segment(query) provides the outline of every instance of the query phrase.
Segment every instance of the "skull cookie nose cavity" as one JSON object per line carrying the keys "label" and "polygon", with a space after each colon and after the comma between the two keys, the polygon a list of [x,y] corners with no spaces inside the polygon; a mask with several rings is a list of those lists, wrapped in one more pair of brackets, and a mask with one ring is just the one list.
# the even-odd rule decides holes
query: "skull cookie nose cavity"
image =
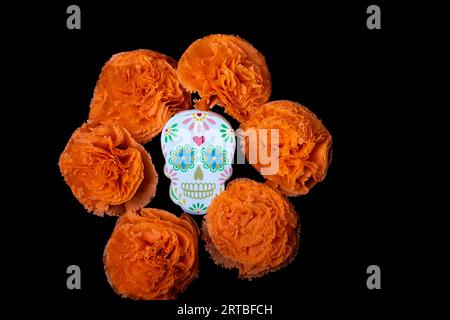
{"label": "skull cookie nose cavity", "polygon": [[203,179],[203,173],[200,167],[201,166],[197,166],[197,167],[194,174],[194,180],[197,180],[202,181]]}

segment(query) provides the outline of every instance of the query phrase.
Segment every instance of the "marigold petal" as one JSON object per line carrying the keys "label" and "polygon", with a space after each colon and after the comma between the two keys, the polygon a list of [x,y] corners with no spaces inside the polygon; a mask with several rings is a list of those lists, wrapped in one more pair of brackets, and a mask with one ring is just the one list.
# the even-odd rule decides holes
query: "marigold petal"
{"label": "marigold petal", "polygon": [[225,108],[226,112],[239,121],[244,121],[262,104],[268,101],[271,93],[271,81],[270,74],[263,55],[259,52],[248,42],[236,36],[216,34],[207,36],[192,43],[180,59],[177,70],[180,81],[189,92],[198,92],[202,99],[195,101],[195,108],[202,110],[207,110],[217,104]]}
{"label": "marigold petal", "polygon": [[74,132],[60,157],[59,166],[65,180],[80,203],[84,205],[87,210],[99,215],[106,213],[110,215],[122,215],[126,210],[135,209],[145,206],[155,195],[158,177],[150,156],[141,145],[131,138],[127,130],[117,125],[100,124],[94,121],[88,121]]}
{"label": "marigold petal", "polygon": [[150,208],[145,208],[135,211],[129,211],[119,218],[112,234],[105,248],[104,257],[105,271],[109,282],[114,290],[123,297],[141,300],[156,300],[175,299],[179,293],[183,292],[198,274],[198,228],[194,220],[189,215],[184,214],[179,218],[167,211]]}
{"label": "marigold petal", "polygon": [[292,205],[277,191],[261,183],[247,179],[238,179],[229,183],[226,190],[219,194],[212,202],[205,217],[202,229],[204,238],[206,242],[206,248],[215,262],[227,268],[237,268],[241,278],[251,278],[258,277],[287,265],[296,256],[299,240],[299,218]]}
{"label": "marigold petal", "polygon": [[[305,107],[292,101],[282,100],[267,103],[261,106],[252,116],[249,120],[241,124],[240,130],[242,137],[241,141],[245,141],[245,151],[247,159],[249,159],[249,148],[252,144],[249,133],[255,133],[257,138],[258,155],[269,154],[275,147],[270,140],[272,129],[279,129],[279,158],[279,164],[278,171],[274,174],[264,175],[267,184],[279,190],[289,196],[297,196],[306,194],[316,184],[325,178],[331,159],[332,136],[316,115]],[[262,164],[259,157],[256,161],[249,161],[260,173],[262,168],[270,166],[272,164]],[[260,131],[260,129],[267,129],[267,131]]]}
{"label": "marigold petal", "polygon": [[162,128],[169,118],[176,113],[191,108],[190,94],[186,92],[179,82],[176,73],[177,62],[169,57],[154,51],[142,49],[115,54],[104,66],[97,82],[90,108],[89,119],[120,125],[127,129],[137,142],[145,143],[161,132]]}

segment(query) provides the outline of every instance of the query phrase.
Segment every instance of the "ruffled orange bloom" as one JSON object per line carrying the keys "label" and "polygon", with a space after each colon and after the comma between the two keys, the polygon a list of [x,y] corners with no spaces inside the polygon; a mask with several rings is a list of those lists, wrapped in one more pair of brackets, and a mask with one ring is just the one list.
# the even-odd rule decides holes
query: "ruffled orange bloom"
{"label": "ruffled orange bloom", "polygon": [[263,55],[259,52],[248,42],[236,36],[226,35],[211,35],[193,42],[180,58],[177,71],[179,78],[185,88],[191,92],[198,92],[202,99],[195,102],[195,108],[202,110],[207,110],[217,104],[225,108],[225,111],[240,122],[246,120],[254,110],[269,99],[271,92],[271,81],[270,74]]}
{"label": "ruffled orange bloom", "polygon": [[97,82],[90,108],[89,118],[106,123],[111,123],[120,125],[127,129],[135,140],[141,143],[147,142],[160,133],[167,120],[177,112],[190,108],[191,104],[190,95],[183,88],[177,79],[176,68],[176,60],[157,52],[144,49],[119,53],[113,56],[105,65]]}
{"label": "ruffled orange bloom", "polygon": [[207,249],[216,263],[220,264],[227,268],[237,268],[241,278],[251,278],[258,277],[287,265],[295,257],[299,242],[299,218],[292,205],[277,191],[263,184],[247,179],[238,179],[228,184],[226,190],[218,195],[212,202],[205,217],[202,229]]}
{"label": "ruffled orange bloom", "polygon": [[189,215],[184,214],[179,218],[167,211],[150,208],[145,208],[134,212],[129,211],[119,218],[112,234],[105,248],[104,257],[105,270],[108,280],[115,291],[123,297],[142,300],[152,300],[175,299],[179,293],[184,291],[187,287],[198,274],[198,240],[199,230],[194,220]]}
{"label": "ruffled orange bloom", "polygon": [[117,125],[100,124],[93,121],[89,121],[74,132],[59,160],[59,165],[61,172],[76,198],[84,205],[87,210],[101,216],[105,213],[112,215],[119,215],[128,210],[136,209],[145,206],[155,195],[158,177],[149,155],[141,145],[131,138],[127,130]]}
{"label": "ruffled orange bloom", "polygon": [[[255,112],[249,120],[241,124],[242,130],[256,129],[257,145],[259,154],[270,154],[276,148],[271,142],[271,129],[279,129],[279,167],[276,174],[264,175],[267,184],[281,191],[288,196],[297,196],[305,194],[318,182],[322,181],[325,177],[331,160],[331,153],[332,137],[320,120],[306,107],[294,102],[283,100],[270,102],[262,106]],[[252,165],[259,171],[264,167],[268,167],[272,164],[262,164],[259,159]],[[248,160],[249,153],[248,149],[250,140],[247,135],[245,139],[245,151]],[[257,130],[259,129],[268,129],[267,132]]]}

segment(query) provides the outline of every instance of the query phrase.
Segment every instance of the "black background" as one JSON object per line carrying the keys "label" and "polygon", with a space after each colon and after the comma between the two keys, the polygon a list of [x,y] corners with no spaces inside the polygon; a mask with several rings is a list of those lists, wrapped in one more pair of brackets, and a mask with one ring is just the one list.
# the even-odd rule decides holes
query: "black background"
{"label": "black background", "polygon": [[[105,4],[95,6],[79,0],[82,30],[66,30],[67,3],[39,6],[27,20],[36,26],[32,34],[38,46],[20,53],[30,60],[29,80],[34,84],[30,90],[21,92],[23,98],[34,98],[34,104],[28,104],[29,130],[23,136],[28,142],[27,152],[36,155],[33,165],[24,161],[32,173],[21,179],[22,187],[34,190],[28,199],[42,205],[35,214],[30,213],[27,217],[33,239],[27,242],[28,258],[34,262],[32,301],[41,301],[40,309],[54,312],[54,306],[63,306],[72,312],[92,310],[134,313],[174,319],[177,306],[236,304],[273,304],[274,317],[311,313],[318,315],[344,315],[362,317],[383,313],[392,303],[400,283],[395,262],[401,254],[399,240],[394,235],[399,217],[395,202],[399,186],[392,173],[397,167],[396,155],[402,147],[397,143],[401,136],[393,134],[402,108],[398,87],[399,75],[404,67],[400,50],[406,34],[401,25],[394,23],[397,10],[382,3],[382,30],[366,29],[366,7],[373,3],[304,5],[289,7],[283,3],[273,6],[222,3],[218,4],[161,5],[126,2],[119,5]],[[200,242],[200,275],[175,302],[138,302],[119,298],[108,285],[103,269],[102,253],[116,221],[113,217],[98,217],[85,212],[61,177],[57,164],[59,156],[73,131],[87,119],[93,91],[102,66],[114,53],[141,48],[156,50],[178,59],[194,40],[212,33],[236,34],[252,43],[265,57],[271,73],[273,86],[271,100],[288,99],[304,104],[322,120],[333,136],[333,159],[326,179],[314,187],[308,195],[291,199],[301,217],[301,243],[297,259],[284,269],[253,281],[238,280],[236,271],[225,270],[211,261]],[[182,211],[170,201],[168,193],[169,180],[163,174],[163,159],[158,136],[145,146],[150,153],[160,178],[156,196],[149,205],[178,214]],[[82,275],[82,290],[66,289],[66,267],[72,264],[80,265]],[[380,265],[382,290],[368,290],[366,268],[372,264]],[[235,165],[232,178],[245,177],[264,181],[250,165]],[[239,123],[225,115],[236,130]],[[216,112],[223,114],[222,109],[214,108]],[[195,217],[200,225],[202,217]]]}

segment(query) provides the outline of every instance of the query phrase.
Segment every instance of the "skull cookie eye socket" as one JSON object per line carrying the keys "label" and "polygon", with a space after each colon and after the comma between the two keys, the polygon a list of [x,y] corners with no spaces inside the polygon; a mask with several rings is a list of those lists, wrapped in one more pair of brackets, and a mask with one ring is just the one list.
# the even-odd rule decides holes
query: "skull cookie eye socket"
{"label": "skull cookie eye socket", "polygon": [[210,145],[210,146],[201,149],[201,160],[204,168],[213,172],[219,171],[223,171],[226,164],[228,164],[227,152],[219,146],[214,146]]}
{"label": "skull cookie eye socket", "polygon": [[171,164],[174,170],[179,171],[185,172],[189,169],[192,169],[194,166],[194,164],[197,160],[197,150],[188,145],[183,146],[179,145],[175,149],[171,150],[169,156],[168,163]]}

